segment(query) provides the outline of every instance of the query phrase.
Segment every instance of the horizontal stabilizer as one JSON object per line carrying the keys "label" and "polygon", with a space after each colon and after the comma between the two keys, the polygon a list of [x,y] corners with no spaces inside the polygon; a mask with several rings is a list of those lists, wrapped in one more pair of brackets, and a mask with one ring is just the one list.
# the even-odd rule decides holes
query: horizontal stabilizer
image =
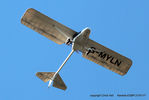
{"label": "horizontal stabilizer", "polygon": [[[66,90],[67,87],[66,86],[59,74],[57,74],[57,75],[53,81],[55,81],[53,83],[53,87],[60,88],[58,89]],[[50,78],[51,80],[55,72],[37,72],[36,75],[38,77],[43,81],[46,82],[50,81]]]}

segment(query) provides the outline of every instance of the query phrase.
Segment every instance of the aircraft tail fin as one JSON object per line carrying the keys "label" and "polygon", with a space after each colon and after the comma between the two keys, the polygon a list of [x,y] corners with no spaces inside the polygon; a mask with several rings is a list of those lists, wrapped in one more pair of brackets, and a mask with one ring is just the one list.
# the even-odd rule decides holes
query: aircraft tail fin
{"label": "aircraft tail fin", "polygon": [[[54,75],[55,72],[38,72],[37,71],[36,76],[42,80],[42,81],[47,82],[51,80]],[[58,73],[53,81],[55,81],[53,83],[53,87],[60,88],[58,89],[66,90],[67,87],[66,86],[59,74]]]}

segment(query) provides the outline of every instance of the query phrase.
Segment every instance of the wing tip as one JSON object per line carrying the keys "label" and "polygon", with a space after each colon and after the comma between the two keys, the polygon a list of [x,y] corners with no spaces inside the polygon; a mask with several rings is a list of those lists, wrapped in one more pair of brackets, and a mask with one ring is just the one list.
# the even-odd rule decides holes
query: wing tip
{"label": "wing tip", "polygon": [[26,10],[22,17],[21,18],[21,23],[24,24],[23,21],[24,23],[24,18],[28,13],[32,13],[37,11],[33,8],[29,8],[27,9]]}
{"label": "wing tip", "polygon": [[28,12],[29,13],[37,11],[38,10],[36,10],[33,8],[29,8],[27,9],[26,9],[25,13]]}
{"label": "wing tip", "polygon": [[126,72],[123,73],[122,76],[126,75],[130,69],[131,65],[132,67],[133,62],[130,58],[126,58],[128,59],[128,64],[129,68],[128,66]]}

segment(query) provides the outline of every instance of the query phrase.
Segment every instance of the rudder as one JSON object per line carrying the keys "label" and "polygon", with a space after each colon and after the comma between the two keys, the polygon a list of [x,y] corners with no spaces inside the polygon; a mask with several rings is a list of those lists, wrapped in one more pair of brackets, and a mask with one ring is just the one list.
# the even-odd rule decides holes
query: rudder
{"label": "rudder", "polygon": [[[37,71],[36,76],[42,80],[42,81],[46,82],[50,80],[50,78],[51,80],[55,72],[38,72]],[[60,88],[58,89],[66,90],[67,87],[66,86],[59,74],[57,74],[57,75],[53,81],[55,81],[53,83],[53,87]]]}

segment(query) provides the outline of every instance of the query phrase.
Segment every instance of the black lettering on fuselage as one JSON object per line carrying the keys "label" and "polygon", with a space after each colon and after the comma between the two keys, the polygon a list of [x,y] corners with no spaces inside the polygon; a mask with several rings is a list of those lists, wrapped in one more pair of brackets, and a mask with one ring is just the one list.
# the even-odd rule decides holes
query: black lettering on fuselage
{"label": "black lettering on fuselage", "polygon": [[99,57],[102,59],[105,59],[103,60],[108,61],[112,64],[117,65],[115,66],[120,66],[121,65],[121,61],[108,54],[104,51],[97,51],[95,47],[92,47],[88,49],[87,55],[91,53],[94,54],[95,52],[98,56]]}
{"label": "black lettering on fuselage", "polygon": [[98,56],[99,57],[103,59],[105,58],[107,54],[103,52],[100,52]]}
{"label": "black lettering on fuselage", "polygon": [[119,66],[120,66],[121,63],[122,62],[117,59],[115,62],[116,65]]}
{"label": "black lettering on fuselage", "polygon": [[94,47],[90,47],[92,48],[89,48],[87,54],[86,52],[87,56],[89,53],[94,53],[95,52],[95,48]]}
{"label": "black lettering on fuselage", "polygon": [[115,64],[114,59],[114,57],[112,57],[112,60],[111,58],[110,63]]}
{"label": "black lettering on fuselage", "polygon": [[113,56],[111,56],[107,54],[106,62],[107,61]]}

